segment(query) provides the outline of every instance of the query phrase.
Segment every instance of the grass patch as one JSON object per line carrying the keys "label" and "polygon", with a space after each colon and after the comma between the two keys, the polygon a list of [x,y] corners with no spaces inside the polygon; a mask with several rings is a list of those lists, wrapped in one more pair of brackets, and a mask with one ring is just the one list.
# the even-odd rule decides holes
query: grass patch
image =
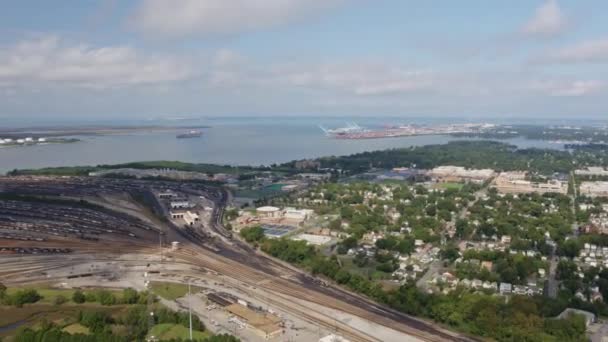
{"label": "grass patch", "polygon": [[[163,340],[180,339],[185,340],[189,339],[189,330],[188,328],[178,324],[166,323],[168,324],[159,324],[154,326],[148,336],[154,336],[158,339]],[[203,340],[210,336],[209,332],[204,332],[193,330],[193,340]]]}
{"label": "grass patch", "polygon": [[436,184],[436,188],[443,189],[447,189],[445,190],[452,189],[461,190],[464,186],[464,184],[462,183],[449,182],[445,183],[442,183]]}
{"label": "grass patch", "polygon": [[36,328],[43,319],[49,322],[52,322],[60,326],[67,326],[72,325],[78,321],[78,313],[81,311],[102,311],[116,317],[125,315],[129,307],[128,305],[103,306],[95,303],[75,304],[65,304],[60,306],[36,303],[37,304],[27,304],[20,308],[12,306],[0,306],[0,327],[8,326],[16,323],[20,323],[13,329],[0,333],[0,337],[10,336],[20,326]]}
{"label": "grass patch", "polygon": [[[54,304],[55,300],[58,296],[62,296],[67,300],[64,304],[72,303],[72,297],[76,289],[56,289],[48,287],[48,285],[41,285],[37,286],[28,286],[17,288],[11,288],[13,287],[7,289],[7,294],[12,295],[20,290],[31,289],[36,290],[42,298],[38,303],[43,304]],[[122,298],[122,291],[118,290],[108,289],[101,289],[109,291],[119,300]],[[86,293],[93,292],[94,294],[97,289],[84,289],[80,290]]]}
{"label": "grass patch", "polygon": [[70,334],[83,334],[88,335],[90,332],[89,328],[86,327],[78,323],[74,323],[74,324],[69,325],[62,329],[64,331]]}
{"label": "grass patch", "polygon": [[371,278],[375,280],[382,280],[391,279],[392,276],[391,273],[382,272],[377,270],[376,267],[380,264],[371,258],[369,258],[367,263],[364,267],[360,267],[353,263],[353,257],[345,256],[339,257],[344,269],[352,273],[357,274],[366,278]]}
{"label": "grass patch", "polygon": [[[181,297],[185,296],[188,292],[188,285],[184,284],[165,282],[151,282],[150,289],[151,287],[152,292],[161,297],[168,300],[174,300]],[[195,286],[191,286],[191,292],[193,293],[197,292],[201,290],[201,288]]]}

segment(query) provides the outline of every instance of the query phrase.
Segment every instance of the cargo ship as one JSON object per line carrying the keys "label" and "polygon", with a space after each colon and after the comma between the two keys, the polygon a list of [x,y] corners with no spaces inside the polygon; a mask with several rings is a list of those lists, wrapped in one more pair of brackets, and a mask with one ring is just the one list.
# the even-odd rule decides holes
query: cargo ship
{"label": "cargo ship", "polygon": [[177,135],[176,138],[180,139],[189,138],[198,138],[202,136],[202,131],[198,130],[190,130],[192,131],[185,132]]}

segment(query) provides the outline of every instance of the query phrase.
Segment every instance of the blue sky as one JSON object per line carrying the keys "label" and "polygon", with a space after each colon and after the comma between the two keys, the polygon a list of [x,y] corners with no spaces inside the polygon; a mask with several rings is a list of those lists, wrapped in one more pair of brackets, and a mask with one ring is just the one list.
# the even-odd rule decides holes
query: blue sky
{"label": "blue sky", "polygon": [[608,2],[597,0],[430,1],[392,0],[148,0],[121,1],[63,0],[52,1],[6,0],[0,15],[0,118],[140,118],[174,116],[311,115],[437,117],[475,116],[493,118],[532,117],[605,118],[608,105]]}

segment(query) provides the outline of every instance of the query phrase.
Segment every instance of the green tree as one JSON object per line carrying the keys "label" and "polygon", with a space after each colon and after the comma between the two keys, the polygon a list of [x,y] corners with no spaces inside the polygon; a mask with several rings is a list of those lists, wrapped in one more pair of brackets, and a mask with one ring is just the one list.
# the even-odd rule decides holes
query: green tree
{"label": "green tree", "polygon": [[68,300],[65,296],[61,295],[59,295],[55,297],[53,302],[55,306],[56,305],[61,305],[67,302]]}
{"label": "green tree", "polygon": [[240,235],[249,243],[261,241],[264,237],[265,236],[263,228],[259,226],[255,226],[257,227],[245,228],[240,231]]}
{"label": "green tree", "polygon": [[117,302],[115,297],[110,291],[106,290],[98,290],[96,294],[97,300],[100,304],[105,305],[113,305]]}
{"label": "green tree", "polygon": [[27,303],[34,303],[38,301],[42,298],[35,289],[26,289],[17,291],[14,295],[10,296],[10,300],[11,304],[20,307]]}
{"label": "green tree", "polygon": [[139,298],[138,292],[135,290],[131,288],[127,288],[123,290],[123,294],[122,299],[123,303],[128,304],[134,304],[138,302]]}
{"label": "green tree", "polygon": [[83,292],[79,290],[77,290],[73,293],[72,297],[72,301],[75,303],[81,304],[85,302],[86,298]]}

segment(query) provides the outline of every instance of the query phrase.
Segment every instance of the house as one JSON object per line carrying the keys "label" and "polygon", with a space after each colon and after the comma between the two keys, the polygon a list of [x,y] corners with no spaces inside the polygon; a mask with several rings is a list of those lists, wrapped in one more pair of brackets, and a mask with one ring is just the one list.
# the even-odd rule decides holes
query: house
{"label": "house", "polygon": [[484,283],[483,281],[482,287],[485,289],[496,289],[496,283],[491,282],[487,281],[485,281]]}
{"label": "house", "polygon": [[526,286],[520,285],[514,285],[513,288],[513,293],[519,295],[525,295],[528,293],[527,288]]}
{"label": "house", "polygon": [[510,294],[512,291],[512,284],[508,283],[500,283],[499,288],[499,293],[503,295]]}
{"label": "house", "polygon": [[481,264],[481,268],[484,268],[491,272],[492,271],[493,263],[490,261],[483,261]]}
{"label": "house", "polygon": [[593,292],[590,297],[592,303],[593,302],[603,302],[603,297],[601,293],[599,292]]}

